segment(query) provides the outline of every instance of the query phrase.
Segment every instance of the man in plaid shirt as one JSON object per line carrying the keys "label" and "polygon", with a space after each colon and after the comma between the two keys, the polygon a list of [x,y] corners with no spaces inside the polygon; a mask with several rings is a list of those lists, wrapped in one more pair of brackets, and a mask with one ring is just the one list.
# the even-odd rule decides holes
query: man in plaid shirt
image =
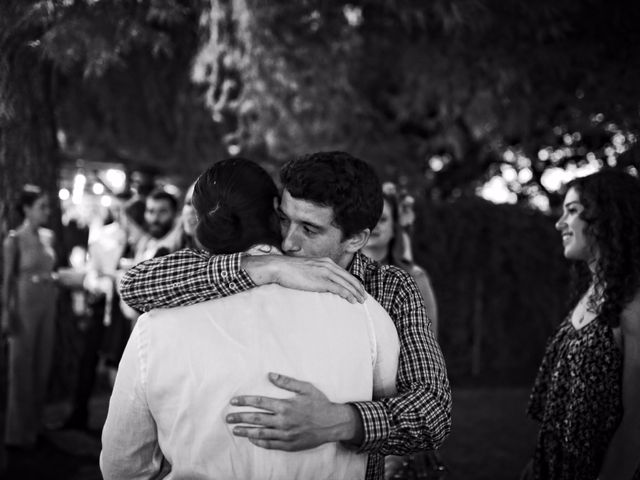
{"label": "man in plaid shirt", "polygon": [[121,284],[121,297],[132,307],[145,311],[155,308],[187,305],[240,292],[261,284],[276,283],[292,288],[334,292],[352,301],[363,301],[362,286],[387,310],[394,322],[400,339],[400,353],[396,396],[371,401],[337,404],[330,402],[323,393],[308,383],[280,375],[269,379],[277,386],[296,393],[291,399],[282,400],[249,395],[231,398],[233,405],[255,407],[269,411],[256,420],[255,414],[232,414],[227,419],[227,423],[238,424],[232,432],[261,447],[292,451],[309,449],[327,442],[339,441],[369,455],[366,478],[370,480],[384,478],[384,454],[401,455],[425,449],[436,449],[449,434],[451,423],[451,394],[444,362],[440,349],[431,331],[420,292],[412,278],[400,268],[375,263],[359,252],[379,218],[382,208],[381,185],[375,173],[366,163],[342,152],[320,152],[289,162],[281,171],[283,193],[278,208],[283,236],[282,249],[287,256],[249,256],[242,254],[211,256],[202,251],[187,249],[140,264],[126,274]]}

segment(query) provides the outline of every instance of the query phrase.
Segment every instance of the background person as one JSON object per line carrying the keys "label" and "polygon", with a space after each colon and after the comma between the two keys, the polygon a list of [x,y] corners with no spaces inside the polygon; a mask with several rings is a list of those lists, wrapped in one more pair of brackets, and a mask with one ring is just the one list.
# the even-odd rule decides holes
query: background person
{"label": "background person", "polygon": [[198,222],[195,208],[193,207],[192,200],[193,192],[195,183],[192,183],[186,191],[180,217],[180,222],[182,229],[182,233],[179,245],[180,248],[198,248],[195,235],[196,227]]}
{"label": "background person", "polygon": [[[437,302],[428,276],[425,270],[413,262],[409,231],[415,219],[415,215],[413,211],[413,202],[408,199],[403,200],[399,199],[397,190],[392,183],[384,183],[383,188],[384,207],[379,220],[362,252],[370,258],[380,263],[393,265],[407,271],[415,281],[422,295],[434,335],[437,337],[438,331]],[[428,450],[414,455],[404,457],[391,455],[385,457],[385,475],[386,479],[397,478],[406,478],[409,469],[420,470],[424,475],[443,474],[445,466],[436,450]]]}
{"label": "background person", "polygon": [[124,268],[123,263],[130,264],[132,253],[132,247],[143,234],[142,227],[133,219],[139,209],[138,200],[122,193],[114,200],[109,217],[110,222],[101,226],[94,226],[88,247],[88,262],[83,283],[88,299],[87,323],[82,333],[83,338],[77,378],[74,389],[71,413],[62,427],[72,429],[88,429],[90,397],[96,383],[97,369],[102,354],[107,369],[115,371],[122,355],[131,330],[131,322],[121,311],[119,297],[116,287]]}
{"label": "background person", "polygon": [[55,281],[56,250],[54,232],[44,227],[50,215],[49,197],[38,187],[33,185],[25,185],[21,191],[17,206],[23,221],[15,231],[11,231],[3,243],[4,253],[4,264],[2,296],[2,329],[8,337],[9,347],[8,395],[5,436],[5,445],[9,447],[32,448],[36,445],[37,438],[42,428],[42,416],[53,359],[55,335],[55,319],[58,290]]}
{"label": "background person", "polygon": [[136,263],[169,253],[179,248],[181,230],[176,225],[178,202],[173,195],[161,188],[156,188],[146,197],[145,201],[144,226],[146,234],[142,236],[135,247],[134,263]]}
{"label": "background person", "polygon": [[[120,366],[103,434],[102,470],[106,479],[151,478],[163,469],[164,459],[171,468],[167,478],[312,479],[328,478],[351,479],[364,477],[367,455],[349,449],[335,441],[314,449],[293,453],[262,449],[233,436],[224,420],[225,414],[239,411],[229,405],[229,398],[246,390],[281,399],[292,394],[276,388],[266,380],[268,372],[277,371],[302,378],[322,388],[332,401],[352,401],[383,397],[394,392],[399,346],[395,327],[385,310],[369,296],[364,304],[351,304],[334,295],[292,290],[276,285],[266,285],[234,296],[180,308],[157,310],[143,315],[137,323]],[[274,204],[278,196],[276,186],[265,170],[249,160],[235,158],[217,163],[202,175],[196,185],[193,199],[200,219],[197,229],[199,242],[213,254],[228,254],[240,249],[257,255],[277,252],[282,239]]]}
{"label": "background person", "polygon": [[582,264],[586,281],[574,308],[549,342],[532,391],[528,411],[529,415],[541,424],[532,461],[522,478],[545,480],[628,480],[640,478],[640,297],[640,180],[620,171],[605,170],[569,182],[562,213],[555,227],[561,234],[565,258]]}
{"label": "background person", "polygon": [[409,233],[409,229],[415,218],[412,205],[401,209],[401,202],[398,197],[395,187],[391,188],[388,183],[383,186],[384,207],[380,219],[371,234],[367,243],[362,252],[370,258],[382,264],[394,265],[408,272],[416,282],[424,300],[427,313],[431,322],[431,327],[436,337],[438,333],[438,324],[437,303],[430,280],[425,270],[415,263],[411,251],[411,239]]}

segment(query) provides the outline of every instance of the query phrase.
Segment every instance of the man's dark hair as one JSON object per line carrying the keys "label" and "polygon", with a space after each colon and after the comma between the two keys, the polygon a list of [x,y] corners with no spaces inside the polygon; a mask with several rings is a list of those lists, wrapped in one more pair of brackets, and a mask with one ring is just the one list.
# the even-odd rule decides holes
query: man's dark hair
{"label": "man's dark hair", "polygon": [[174,196],[165,190],[161,188],[155,188],[147,197],[147,199],[164,200],[168,201],[172,208],[174,212],[177,211],[178,206],[178,202],[175,196]]}
{"label": "man's dark hair", "polygon": [[289,161],[281,170],[280,176],[283,188],[293,197],[333,209],[335,225],[342,230],[344,238],[349,237],[367,228],[373,230],[379,220],[383,207],[382,187],[379,179],[372,167],[365,162],[345,152],[332,151],[330,152],[318,152]]}
{"label": "man's dark hair", "polygon": [[273,180],[265,170],[255,162],[243,158],[235,157],[217,163],[205,171],[196,181],[192,197],[192,203],[198,217],[196,236],[199,242],[210,252],[216,254],[225,254],[243,251],[258,243],[279,247],[282,241],[279,222],[273,202],[278,196],[278,190]]}

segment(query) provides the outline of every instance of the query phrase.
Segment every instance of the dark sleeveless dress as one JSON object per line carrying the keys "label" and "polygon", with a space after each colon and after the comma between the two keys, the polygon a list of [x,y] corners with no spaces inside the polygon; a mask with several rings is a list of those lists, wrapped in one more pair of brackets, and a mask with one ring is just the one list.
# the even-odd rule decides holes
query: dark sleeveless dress
{"label": "dark sleeveless dress", "polygon": [[[595,480],[599,473],[610,441],[622,418],[622,353],[615,341],[612,330],[603,320],[596,318],[589,324],[577,331],[568,319],[562,323],[555,335],[549,342],[532,391],[527,411],[528,415],[540,422],[540,429],[533,459],[533,478],[537,480]],[[640,478],[639,472],[635,473],[634,479]]]}

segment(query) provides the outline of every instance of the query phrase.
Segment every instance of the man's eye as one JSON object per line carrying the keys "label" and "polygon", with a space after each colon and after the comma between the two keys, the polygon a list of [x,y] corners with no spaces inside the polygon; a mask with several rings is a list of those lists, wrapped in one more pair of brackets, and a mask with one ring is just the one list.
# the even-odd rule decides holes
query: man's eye
{"label": "man's eye", "polygon": [[308,227],[304,227],[305,234],[306,233],[310,235],[313,235],[317,233],[318,232],[314,229]]}

